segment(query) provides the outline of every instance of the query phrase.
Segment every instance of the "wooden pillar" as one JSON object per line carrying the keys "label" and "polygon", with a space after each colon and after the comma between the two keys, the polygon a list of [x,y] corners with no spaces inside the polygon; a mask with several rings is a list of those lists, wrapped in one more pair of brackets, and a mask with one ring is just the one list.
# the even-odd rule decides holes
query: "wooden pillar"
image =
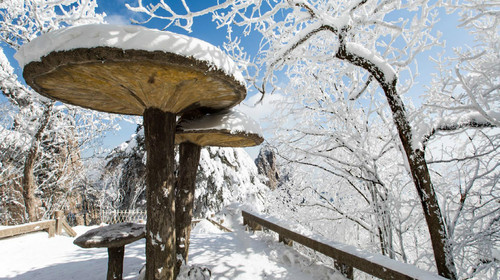
{"label": "wooden pillar", "polygon": [[54,220],[49,226],[47,230],[48,232],[49,238],[53,237],[55,236],[56,228],[56,223]]}
{"label": "wooden pillar", "polygon": [[[177,254],[180,254],[185,262],[187,263],[188,259],[189,246],[190,242],[191,222],[193,214],[195,185],[201,150],[201,146],[187,142],[179,144],[179,171],[176,186],[176,238]],[[182,264],[182,259],[177,260],[176,274],[178,273],[179,269]]]}
{"label": "wooden pillar", "polygon": [[54,212],[55,226],[55,232],[57,235],[61,235],[62,233],[63,223],[64,215],[63,211],[58,210]]}
{"label": "wooden pillar", "polygon": [[108,248],[108,263],[107,280],[122,280],[123,269],[124,253],[124,246],[120,246],[122,247],[118,247]]}
{"label": "wooden pillar", "polygon": [[175,182],[174,177],[174,145],[176,118],[175,114],[163,111],[156,108],[147,108],[144,113],[145,140],[147,155],[147,162],[146,166],[147,174],[146,180],[147,212],[146,239],[146,279],[150,280],[155,279],[169,280],[174,279],[174,271],[176,260],[175,235],[175,201],[174,186]]}

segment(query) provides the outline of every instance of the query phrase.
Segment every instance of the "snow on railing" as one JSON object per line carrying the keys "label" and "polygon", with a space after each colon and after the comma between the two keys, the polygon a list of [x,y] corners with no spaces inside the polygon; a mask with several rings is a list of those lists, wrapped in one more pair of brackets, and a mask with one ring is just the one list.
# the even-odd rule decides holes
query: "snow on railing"
{"label": "snow on railing", "polygon": [[260,230],[264,227],[279,234],[279,241],[291,246],[292,242],[297,242],[305,246],[334,259],[336,268],[348,278],[353,280],[353,268],[355,268],[382,279],[400,279],[443,280],[447,279],[436,274],[418,268],[410,264],[399,262],[381,254],[369,253],[353,246],[329,240],[302,228],[301,226],[282,221],[271,216],[266,216],[242,211],[244,224],[255,230]]}
{"label": "snow on railing", "polygon": [[69,236],[75,237],[76,233],[67,222],[65,217],[62,211],[54,211],[54,220],[49,220],[29,223],[15,226],[10,226],[0,229],[0,239],[15,236],[44,230],[48,232],[50,238],[56,234],[61,235],[63,229]]}

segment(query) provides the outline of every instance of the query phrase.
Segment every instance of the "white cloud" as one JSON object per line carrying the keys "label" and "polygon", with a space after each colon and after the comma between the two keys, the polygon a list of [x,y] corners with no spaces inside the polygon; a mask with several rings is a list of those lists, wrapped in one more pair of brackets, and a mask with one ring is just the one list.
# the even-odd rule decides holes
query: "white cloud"
{"label": "white cloud", "polygon": [[114,14],[110,14],[112,15],[107,15],[105,18],[106,23],[110,24],[123,25],[129,25],[131,24],[130,19],[122,15]]}
{"label": "white cloud", "polygon": [[265,95],[262,102],[258,103],[261,97],[261,94],[256,94],[246,99],[246,100],[236,107],[236,109],[244,113],[250,117],[258,122],[264,129],[270,125],[271,118],[270,117],[271,114],[276,111],[276,104],[283,101],[285,97],[280,94],[273,94]]}
{"label": "white cloud", "polygon": [[[272,126],[272,120],[271,116],[276,110],[276,104],[283,101],[286,98],[282,95],[278,94],[273,94],[265,95],[263,101],[257,104],[261,97],[261,94],[255,94],[247,99],[235,108],[253,119],[258,122],[263,129],[264,133],[264,138],[267,139],[270,137],[271,133],[267,128]],[[257,157],[260,150],[260,146],[255,146],[257,147],[244,148],[250,156],[255,159]]]}

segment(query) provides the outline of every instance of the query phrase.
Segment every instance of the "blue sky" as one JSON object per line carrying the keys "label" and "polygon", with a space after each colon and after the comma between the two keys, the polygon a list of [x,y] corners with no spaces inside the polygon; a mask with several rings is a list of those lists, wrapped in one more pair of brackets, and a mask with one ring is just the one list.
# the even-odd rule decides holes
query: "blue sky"
{"label": "blue sky", "polygon": [[[129,10],[125,7],[125,3],[131,6],[137,6],[137,0],[97,0],[99,12],[105,12],[107,16],[106,21],[110,23],[125,24],[130,24],[130,19],[141,21],[146,19],[145,15],[140,13],[135,13]],[[169,31],[188,35],[208,42],[214,45],[222,47],[222,43],[225,41],[226,31],[225,29],[217,29],[215,24],[211,20],[211,16],[208,15],[195,19],[191,34],[180,28],[173,26],[168,28]],[[192,10],[198,10],[216,3],[218,1],[208,0],[201,1],[188,1],[189,4]],[[150,28],[163,29],[167,22],[158,19],[154,19],[143,25]],[[181,2],[176,0],[177,1],[165,1],[168,2]]]}
{"label": "blue sky", "polygon": [[[215,24],[211,20],[211,16],[209,15],[195,19],[191,33],[172,25],[168,30],[174,32],[184,34],[204,40],[214,45],[221,47],[226,38],[226,29],[217,29]],[[130,18],[140,21],[145,20],[144,15],[132,12],[125,7],[125,2],[132,6],[136,6],[137,0],[97,0],[98,6],[98,12],[104,12],[107,14],[106,21],[110,23],[121,24],[130,24]],[[464,45],[464,41],[472,42],[469,36],[462,30],[460,30],[456,27],[458,22],[456,16],[443,16],[437,26],[443,33],[447,44],[446,50],[450,55],[452,48]],[[429,56],[435,56],[438,49],[434,49],[430,52],[422,53],[417,58],[419,65],[421,76],[417,79],[418,84],[412,89],[411,93],[414,103],[418,104],[420,95],[424,93],[424,86],[430,83],[431,77],[429,73],[433,72],[433,63],[429,61]],[[105,148],[111,148],[129,139],[130,135],[135,132],[135,125],[128,123],[121,123],[122,129],[114,134],[109,134],[105,142]],[[216,0],[204,0],[202,1],[187,1],[192,10],[196,11],[204,7],[216,4]],[[251,53],[256,51],[259,41],[257,36],[255,40],[246,40],[244,45],[245,49]],[[155,19],[143,25],[150,28],[163,29],[166,24],[165,21]],[[273,110],[268,106],[260,108],[257,114],[264,115]],[[249,87],[247,101],[255,95],[255,90]],[[16,69],[18,75],[22,78],[21,70],[13,60],[11,60]],[[9,58],[14,54],[13,50],[4,48],[6,54]],[[252,156],[256,157],[257,149],[250,150]],[[169,2],[182,2],[178,0]],[[258,120],[258,116],[252,115]]]}

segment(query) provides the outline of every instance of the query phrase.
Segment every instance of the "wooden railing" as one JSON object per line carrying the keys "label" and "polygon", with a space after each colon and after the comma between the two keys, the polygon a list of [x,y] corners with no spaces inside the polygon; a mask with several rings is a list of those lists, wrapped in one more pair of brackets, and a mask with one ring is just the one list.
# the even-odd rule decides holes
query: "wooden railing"
{"label": "wooden railing", "polygon": [[4,229],[0,229],[0,239],[33,232],[41,231],[46,230],[51,238],[56,234],[61,235],[63,230],[72,237],[75,237],[77,234],[66,221],[66,220],[62,211],[54,211],[54,219],[45,221],[36,222],[15,226],[9,227]]}
{"label": "wooden railing", "polygon": [[447,279],[438,275],[418,268],[412,265],[396,261],[380,254],[369,253],[361,250],[353,246],[327,240],[320,236],[312,234],[298,233],[293,230],[294,225],[284,225],[284,223],[272,217],[266,216],[262,216],[244,211],[241,212],[244,220],[244,224],[255,230],[266,228],[279,234],[279,241],[284,241],[286,245],[291,245],[293,241],[299,243],[311,249],[321,253],[334,259],[336,268],[348,278],[353,280],[353,267],[381,279],[403,279],[440,280]]}
{"label": "wooden railing", "polygon": [[132,209],[128,210],[102,210],[100,214],[101,218],[101,223],[112,224],[127,222],[140,223],[144,223],[147,219],[147,213],[145,210]]}

